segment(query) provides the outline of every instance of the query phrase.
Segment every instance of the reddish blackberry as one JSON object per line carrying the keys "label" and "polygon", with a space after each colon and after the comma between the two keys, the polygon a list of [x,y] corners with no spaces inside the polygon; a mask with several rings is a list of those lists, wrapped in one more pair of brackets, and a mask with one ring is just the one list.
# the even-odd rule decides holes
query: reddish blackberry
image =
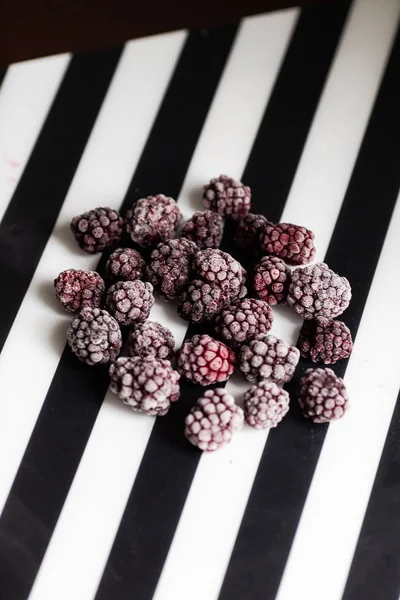
{"label": "reddish blackberry", "polygon": [[152,251],[150,261],[146,269],[147,277],[157,291],[164,300],[174,299],[180,296],[189,283],[193,256],[198,250],[195,243],[186,239],[174,239],[166,242],[158,244],[157,248]]}
{"label": "reddish blackberry", "polygon": [[73,234],[81,249],[91,254],[103,251],[119,243],[121,239],[123,230],[123,220],[117,211],[107,207],[104,208],[100,207],[80,215],[73,218],[71,224],[71,229]]}
{"label": "reddish blackberry", "polygon": [[350,330],[342,321],[330,320],[321,318],[304,321],[302,328],[301,328],[297,345],[300,350],[301,356],[311,359],[314,362],[321,362],[325,364],[334,364],[341,359],[348,358],[351,353],[353,344]]}
{"label": "reddish blackberry", "polygon": [[318,369],[308,369],[300,381],[299,399],[299,403],[305,417],[310,419],[315,423],[323,423],[339,419],[343,416],[348,406],[348,394],[342,379],[336,376],[334,372],[330,369],[316,368]]}
{"label": "reddish blackberry", "polygon": [[71,349],[78,358],[89,365],[104,364],[115,361],[120,352],[122,341],[121,331],[118,323],[107,311],[96,308],[88,308],[83,309],[78,316],[74,318],[67,331],[67,339]]}
{"label": "reddish blackberry", "polygon": [[251,204],[251,192],[250,187],[244,185],[240,182],[233,179],[225,175],[222,175],[217,178],[211,180],[209,184],[204,187],[203,202],[206,208],[218,213],[223,216],[235,220],[239,220],[250,212]]}
{"label": "reddish blackberry", "polygon": [[261,381],[259,384],[252,387],[244,394],[244,416],[247,424],[256,429],[264,429],[276,427],[287,413],[289,409],[289,394],[273,382],[265,381]]}
{"label": "reddish blackberry", "polygon": [[185,421],[185,428],[184,432],[187,439],[194,445],[204,451],[214,451],[222,447],[231,441],[233,434],[241,429],[243,425],[243,409],[236,405],[233,396],[227,393],[224,388],[217,388],[213,390],[207,390],[191,410]]}
{"label": "reddish blackberry", "polygon": [[74,313],[78,312],[86,307],[100,307],[105,289],[105,285],[103,280],[97,272],[69,269],[60,273],[54,283],[56,295],[62,306],[68,311]]}
{"label": "reddish blackberry", "polygon": [[199,323],[213,319],[229,301],[226,293],[216,284],[210,284],[200,280],[195,280],[190,283],[188,289],[182,294],[181,302],[178,306],[178,314],[184,319],[194,323]]}
{"label": "reddish blackberry", "polygon": [[256,383],[262,380],[268,379],[278,384],[288,382],[292,377],[300,357],[300,353],[298,349],[287,344],[286,342],[271,335],[260,336],[256,339],[251,341],[246,345],[242,346],[239,357],[239,368],[246,379],[252,383]]}
{"label": "reddish blackberry", "polygon": [[279,258],[271,256],[264,256],[256,265],[254,269],[252,281],[253,288],[257,297],[267,302],[271,305],[275,305],[286,301],[291,275],[290,271],[286,266],[284,262]]}
{"label": "reddish blackberry", "polygon": [[179,399],[179,383],[180,376],[171,366],[170,362],[166,360],[157,360],[153,358],[136,357],[122,357],[110,366],[109,373],[111,378],[110,387],[111,391],[118,395],[121,400],[135,411],[155,416],[163,416],[168,412],[171,403]]}
{"label": "reddish blackberry", "polygon": [[177,363],[177,369],[181,376],[197,384],[205,386],[213,383],[226,381],[234,371],[235,355],[225,344],[214,339],[208,335],[195,335],[184,342],[178,354]]}
{"label": "reddish blackberry", "polygon": [[287,300],[288,304],[301,316],[305,319],[310,319],[320,317],[330,319],[338,316],[348,307],[351,297],[351,288],[347,279],[336,274],[324,263],[318,263],[307,267],[295,269],[292,273],[292,278],[288,293]]}
{"label": "reddish blackberry", "polygon": [[249,213],[238,222],[236,233],[236,241],[240,248],[245,251],[254,254],[260,254],[260,239],[266,227],[270,223],[263,215],[259,214]]}
{"label": "reddish blackberry", "polygon": [[161,242],[164,242],[174,237],[182,216],[175,200],[162,194],[155,195],[138,200],[127,213],[126,218],[126,229],[133,241],[143,247],[154,246]]}
{"label": "reddish blackberry", "polygon": [[106,304],[108,309],[121,326],[128,326],[146,320],[154,303],[153,286],[147,282],[145,283],[139,280],[133,281],[121,281],[111,286],[107,292],[106,299]]}
{"label": "reddish blackberry", "polygon": [[129,344],[129,356],[139,356],[143,358],[150,358],[167,360],[171,360],[174,355],[174,346],[175,342],[172,334],[169,329],[156,322],[149,321],[145,321],[134,326],[130,332],[128,340]]}
{"label": "reddish blackberry", "polygon": [[110,256],[106,266],[106,276],[109,281],[131,281],[143,278],[145,267],[145,262],[141,255],[136,250],[129,248],[117,248]]}
{"label": "reddish blackberry", "polygon": [[256,336],[265,334],[271,329],[273,318],[272,312],[268,304],[263,301],[250,298],[246,298],[235,304],[227,306],[216,318],[215,323],[215,331],[222,339],[226,344],[235,349],[255,338]]}
{"label": "reddish blackberry", "polygon": [[313,232],[303,227],[288,223],[280,223],[278,224],[268,224],[265,229],[261,238],[261,247],[264,252],[278,257],[284,260],[286,264],[295,265],[300,265],[308,263],[312,261],[315,255],[314,238],[315,236]]}
{"label": "reddish blackberry", "polygon": [[221,242],[223,233],[223,220],[220,215],[210,210],[195,212],[191,219],[187,221],[182,231],[182,236],[196,243],[199,249],[212,248],[218,248]]}
{"label": "reddish blackberry", "polygon": [[228,302],[245,296],[247,292],[245,285],[246,273],[241,264],[230,255],[218,249],[208,249],[199,251],[194,257],[193,266],[193,272],[197,275],[196,279],[201,279],[208,283],[217,285],[225,292]]}

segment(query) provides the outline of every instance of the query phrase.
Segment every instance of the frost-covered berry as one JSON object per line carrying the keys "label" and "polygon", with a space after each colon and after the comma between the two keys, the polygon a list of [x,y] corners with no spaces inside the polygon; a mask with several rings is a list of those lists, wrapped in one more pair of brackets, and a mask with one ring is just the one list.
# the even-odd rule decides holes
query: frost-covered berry
{"label": "frost-covered berry", "polygon": [[223,343],[214,339],[208,335],[195,335],[184,342],[178,354],[177,361],[177,369],[182,377],[195,383],[204,386],[219,382],[227,381],[234,369],[235,359],[235,354]]}
{"label": "frost-covered berry", "polygon": [[304,268],[295,269],[292,273],[292,279],[289,288],[287,299],[288,304],[301,316],[305,319],[310,319],[320,317],[330,319],[338,316],[348,307],[351,297],[351,289],[349,281],[344,277],[340,276],[334,272],[324,263],[318,263]]}
{"label": "frost-covered berry", "polygon": [[83,362],[89,365],[104,364],[115,361],[120,352],[122,344],[122,339],[120,327],[116,320],[106,311],[98,308],[88,308],[83,309],[74,319],[67,330],[67,338],[69,345],[76,356]]}
{"label": "frost-covered berry", "polygon": [[145,262],[141,255],[136,250],[129,248],[117,248],[110,256],[105,268],[107,280],[112,282],[121,281],[131,281],[143,278],[145,267]]}
{"label": "frost-covered berry", "polygon": [[129,326],[147,319],[154,302],[153,287],[150,283],[139,280],[133,281],[120,281],[110,287],[106,295],[106,305],[109,311],[121,326]]}
{"label": "frost-covered berry", "polygon": [[271,335],[260,336],[256,339],[251,341],[247,344],[242,346],[239,356],[239,368],[246,379],[252,383],[256,383],[262,380],[270,380],[278,384],[288,382],[292,377],[300,357],[300,353],[298,349]]}
{"label": "frost-covered berry", "polygon": [[343,416],[348,406],[348,394],[343,381],[330,369],[316,368],[318,369],[308,369],[300,381],[300,386],[298,400],[304,416],[311,419],[314,423],[323,423],[339,419]]}
{"label": "frost-covered berry", "polygon": [[203,201],[205,207],[223,216],[237,221],[249,213],[251,206],[251,192],[250,187],[225,175],[222,175],[217,178],[212,179],[208,185],[204,186]]}
{"label": "frost-covered berry", "polygon": [[147,278],[159,294],[162,299],[167,300],[178,298],[189,283],[193,258],[198,249],[195,243],[186,239],[181,238],[167,241],[167,242],[158,244],[157,248],[152,251],[149,263],[146,270]]}
{"label": "frost-covered berry", "polygon": [[71,224],[71,230],[81,249],[91,254],[103,251],[119,243],[121,239],[123,230],[123,219],[116,210],[106,207],[100,207],[80,215],[73,218]]}
{"label": "frost-covered berry", "polygon": [[159,242],[164,242],[174,237],[182,217],[177,204],[173,199],[162,194],[155,195],[138,200],[127,213],[126,218],[126,230],[133,241],[143,247],[156,246]]}
{"label": "frost-covered berry", "polygon": [[217,388],[213,390],[207,390],[191,410],[185,421],[185,428],[184,432],[187,439],[194,445],[204,451],[214,451],[222,447],[231,441],[233,434],[242,428],[244,419],[242,408],[236,405],[233,396],[227,393],[224,388]]}
{"label": "frost-covered berry", "polygon": [[264,252],[282,259],[288,264],[293,265],[302,265],[312,261],[315,254],[314,240],[315,236],[313,232],[304,227],[288,223],[280,223],[278,224],[268,224],[265,229],[261,237],[261,247]]}
{"label": "frost-covered berry", "polygon": [[250,298],[246,298],[236,303],[228,306],[222,310],[215,320],[215,331],[220,338],[228,345],[234,349],[236,349],[258,336],[266,333],[271,329],[273,318],[272,312],[269,305],[265,301]]}
{"label": "frost-covered berry", "polygon": [[190,283],[188,288],[182,295],[180,304],[178,306],[178,314],[185,320],[195,323],[200,323],[212,320],[229,302],[229,294],[227,294],[216,284],[207,283],[201,280],[195,280]]}
{"label": "frost-covered berry", "polygon": [[301,328],[297,345],[302,357],[311,359],[314,362],[321,362],[325,364],[334,364],[341,359],[348,358],[351,353],[353,344],[350,329],[341,321],[324,319],[323,317],[315,319],[304,321],[302,328]]}
{"label": "frost-covered berry", "polygon": [[199,211],[195,212],[191,219],[189,219],[183,228],[182,233],[182,237],[192,241],[197,245],[199,249],[212,248],[218,248],[221,242],[223,233],[223,220],[220,215],[210,210],[205,211]]}
{"label": "frost-covered berry", "polygon": [[254,255],[260,254],[260,243],[261,237],[266,227],[270,222],[261,214],[249,213],[238,222],[236,233],[236,241],[241,249]]}
{"label": "frost-covered berry", "polygon": [[264,256],[256,265],[253,272],[252,283],[256,297],[266,301],[271,305],[275,305],[279,303],[285,303],[291,278],[291,274],[289,269],[281,259],[271,256]]}
{"label": "frost-covered berry", "polygon": [[193,262],[194,279],[201,279],[208,283],[217,285],[224,291],[227,298],[227,302],[244,297],[248,291],[245,286],[246,276],[246,272],[238,261],[228,254],[218,249],[208,249],[199,251],[195,254]]}
{"label": "frost-covered berry", "polygon": [[111,391],[118,395],[121,400],[135,411],[154,416],[163,416],[168,412],[171,403],[179,399],[179,382],[180,376],[171,366],[170,362],[166,360],[157,360],[153,358],[136,357],[122,357],[110,366],[109,373],[111,378],[110,387]]}
{"label": "frost-covered berry", "polygon": [[136,324],[131,330],[128,339],[130,356],[140,356],[143,358],[150,358],[167,360],[171,360],[174,355],[174,338],[170,330],[163,326],[159,323],[151,321],[146,321]]}
{"label": "frost-covered berry", "polygon": [[264,429],[276,427],[287,413],[289,409],[289,394],[275,383],[268,381],[261,381],[258,385],[252,386],[244,395],[244,416],[247,424],[256,429]]}
{"label": "frost-covered berry", "polygon": [[103,280],[97,272],[69,269],[60,273],[54,282],[55,289],[57,298],[63,307],[69,312],[76,313],[86,307],[100,307],[105,289],[105,285]]}

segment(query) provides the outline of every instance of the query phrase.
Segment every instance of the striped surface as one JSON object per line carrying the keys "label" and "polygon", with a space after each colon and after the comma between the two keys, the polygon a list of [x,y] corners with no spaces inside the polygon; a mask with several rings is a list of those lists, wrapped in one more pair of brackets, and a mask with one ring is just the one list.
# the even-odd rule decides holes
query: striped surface
{"label": "striped surface", "polygon": [[[0,529],[0,600],[82,600],[169,599],[392,600],[400,595],[399,535],[398,398],[400,383],[398,352],[400,283],[395,275],[400,248],[399,157],[400,151],[400,67],[399,0],[356,0],[318,7],[295,9],[245,19],[239,24],[198,32],[177,32],[127,43],[124,47],[89,54],[65,55],[11,65],[0,80]],[[176,197],[185,218],[200,206],[200,185],[222,171],[242,179],[253,188],[253,209],[273,219],[300,222],[316,231],[317,257],[351,280],[354,298],[344,317],[356,338],[352,357],[334,368],[349,387],[352,407],[345,419],[331,426],[317,426],[299,418],[294,407],[276,431],[258,433],[245,428],[229,446],[212,456],[201,455],[182,438],[182,420],[203,389],[183,383],[180,400],[165,418],[155,419],[131,414],[107,390],[107,375],[81,366],[64,347],[67,318],[55,305],[50,282],[65,267],[96,268],[98,257],[84,256],[72,244],[67,225],[73,215],[100,204],[127,207],[140,196],[159,191]],[[156,301],[151,317],[172,329],[178,345],[195,330],[177,317],[173,306]],[[300,322],[285,306],[275,310],[273,333],[295,343]],[[239,399],[248,386],[235,375],[226,388]],[[232,252],[232,229],[227,225],[222,246]],[[302,360],[289,392],[308,365]]]}

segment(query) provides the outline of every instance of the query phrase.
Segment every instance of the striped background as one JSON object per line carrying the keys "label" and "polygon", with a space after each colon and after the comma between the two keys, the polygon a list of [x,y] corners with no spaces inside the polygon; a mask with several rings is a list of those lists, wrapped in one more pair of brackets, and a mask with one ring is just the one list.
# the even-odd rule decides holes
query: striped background
{"label": "striped background", "polygon": [[[124,47],[93,53],[63,55],[11,65],[0,77],[0,600],[259,600],[397,600],[400,593],[400,400],[399,310],[400,190],[400,67],[399,0],[353,0],[317,8],[295,9],[248,18],[237,24],[208,31],[182,31],[129,42]],[[200,185],[221,171],[243,179],[253,189],[253,209],[271,219],[302,223],[316,232],[318,258],[351,280],[354,296],[345,318],[356,340],[352,357],[334,368],[348,385],[352,407],[345,419],[329,427],[300,419],[293,408],[277,430],[257,432],[245,428],[230,445],[214,455],[203,455],[182,438],[182,420],[203,389],[183,382],[181,399],[164,418],[157,419],[134,415],[107,391],[107,373],[83,367],[65,349],[65,329],[69,319],[55,305],[51,281],[65,268],[97,268],[97,258],[80,253],[71,240],[67,225],[74,215],[99,205],[128,207],[137,197],[160,192],[176,197],[185,218],[200,206]],[[172,329],[178,346],[194,329],[176,316],[175,307],[156,301],[151,317]],[[273,333],[294,344],[301,322],[285,306],[275,309]],[[249,385],[234,376],[226,386],[238,399]],[[232,229],[226,227],[223,248],[232,251]],[[307,362],[302,360],[289,391],[295,388]]]}

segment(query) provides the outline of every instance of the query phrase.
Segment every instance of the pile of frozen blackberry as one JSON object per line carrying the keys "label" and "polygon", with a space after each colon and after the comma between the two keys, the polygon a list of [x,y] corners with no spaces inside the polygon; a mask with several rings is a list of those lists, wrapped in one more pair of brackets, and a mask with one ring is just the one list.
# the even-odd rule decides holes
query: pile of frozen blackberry
{"label": "pile of frozen blackberry", "polygon": [[[289,392],[282,387],[293,378],[300,356],[319,365],[306,370],[299,383],[296,400],[304,416],[318,424],[342,418],[348,406],[348,395],[343,381],[329,368],[321,368],[349,357],[352,350],[352,337],[348,327],[337,319],[350,304],[351,290],[348,280],[334,272],[324,263],[309,264],[315,258],[314,233],[303,226],[290,223],[271,223],[265,216],[251,213],[251,187],[222,174],[203,188],[204,211],[198,211],[183,225],[181,211],[174,199],[161,194],[137,200],[124,216],[109,207],[100,207],[73,218],[70,228],[81,249],[91,254],[105,252],[107,261],[102,272],[69,269],[59,274],[54,283],[56,295],[63,308],[75,315],[67,331],[68,344],[78,359],[90,366],[108,365],[111,391],[135,411],[162,417],[179,398],[179,382],[181,378],[202,386],[214,385],[203,393],[182,424],[186,438],[203,451],[213,451],[227,444],[245,423],[255,429],[268,429],[277,426],[289,411]],[[173,334],[162,324],[149,320],[156,295],[163,301],[175,302],[178,315],[195,325],[205,324],[207,332],[188,337],[177,352]],[[273,334],[274,306],[285,303],[303,319],[296,348]],[[220,249],[226,220],[231,220],[236,228],[235,240],[239,256],[246,256],[247,271],[235,257]],[[222,386],[236,369],[250,384],[240,404]]]}

